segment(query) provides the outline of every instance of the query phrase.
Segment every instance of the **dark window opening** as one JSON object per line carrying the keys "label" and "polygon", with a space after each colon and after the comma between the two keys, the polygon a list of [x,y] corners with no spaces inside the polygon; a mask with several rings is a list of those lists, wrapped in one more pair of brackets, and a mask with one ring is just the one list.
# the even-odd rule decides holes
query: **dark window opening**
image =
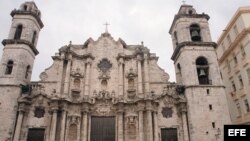
{"label": "dark window opening", "polygon": [[23,5],[25,6],[23,7],[26,12],[27,10],[27,5]]}
{"label": "dark window opening", "polygon": [[209,110],[212,110],[212,106],[213,105],[209,104]]}
{"label": "dark window opening", "polygon": [[201,41],[200,29],[199,25],[195,24],[191,25],[190,28],[191,40],[195,42],[200,41]]}
{"label": "dark window opening", "polygon": [[215,128],[215,122],[212,122],[212,127]]}
{"label": "dark window opening", "polygon": [[244,58],[246,54],[245,51],[244,46],[241,45],[241,53]]}
{"label": "dark window opening", "polygon": [[179,63],[178,62],[177,67],[178,71],[180,74],[181,75],[182,75],[181,71],[181,67]]}
{"label": "dark window opening", "polygon": [[209,84],[209,69],[207,59],[203,57],[199,57],[196,61],[197,72],[198,76],[199,84],[204,85]]}
{"label": "dark window opening", "polygon": [[244,103],[246,108],[246,112],[250,112],[250,107],[247,99],[243,101],[245,102]]}
{"label": "dark window opening", "polygon": [[36,38],[36,36],[37,32],[35,31],[33,33],[32,42],[34,45]]}
{"label": "dark window opening", "polygon": [[238,63],[238,61],[236,55],[234,55],[233,60],[234,60],[234,64],[237,65]]}
{"label": "dark window opening", "polygon": [[26,69],[25,78],[26,80],[28,78],[30,69],[30,68],[29,64]]}
{"label": "dark window opening", "polygon": [[210,95],[210,90],[209,89],[206,90],[208,95],[209,93]]}
{"label": "dark window opening", "polygon": [[192,12],[194,11],[190,10],[188,12],[190,15],[194,13]]}
{"label": "dark window opening", "polygon": [[12,62],[14,61],[9,60],[11,61],[8,61],[6,68],[5,74],[9,75],[10,74],[12,73],[14,63]]}
{"label": "dark window opening", "polygon": [[232,83],[232,87],[234,92],[236,91],[236,87],[234,81],[230,82]]}
{"label": "dark window opening", "polygon": [[241,89],[244,85],[242,78],[242,76],[240,74],[238,77],[240,84]]}
{"label": "dark window opening", "polygon": [[174,37],[176,45],[178,45],[178,41],[177,32],[175,30],[174,35]]}
{"label": "dark window opening", "polygon": [[22,32],[23,28],[23,26],[22,25],[18,25],[16,29],[16,30],[15,34],[14,39],[20,39],[21,37]]}
{"label": "dark window opening", "polygon": [[43,128],[30,128],[28,132],[28,134],[27,141],[44,141],[45,131],[45,129]]}

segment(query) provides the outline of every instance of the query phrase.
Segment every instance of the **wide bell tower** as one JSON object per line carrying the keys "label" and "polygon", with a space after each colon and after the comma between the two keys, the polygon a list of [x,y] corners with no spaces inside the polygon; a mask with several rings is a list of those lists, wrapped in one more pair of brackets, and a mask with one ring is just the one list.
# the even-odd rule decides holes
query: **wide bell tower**
{"label": "wide bell tower", "polygon": [[221,78],[215,50],[216,44],[212,41],[210,33],[208,19],[209,21],[209,17],[206,13],[198,14],[194,8],[190,5],[183,4],[180,8],[178,13],[175,16],[169,32],[171,34],[174,50],[174,52],[171,58],[174,62],[176,74],[176,82],[185,86],[185,95],[187,99],[187,108],[189,136],[186,136],[185,141],[191,141],[218,140],[223,141],[223,125],[231,123],[223,84]]}
{"label": "wide bell tower", "polygon": [[3,40],[2,43],[4,47],[0,67],[0,89],[1,93],[0,106],[0,134],[1,132],[0,140],[3,141],[12,140],[16,141],[18,140],[17,136],[19,131],[15,128],[19,128],[17,124],[21,118],[16,119],[23,116],[23,109],[18,105],[17,100],[21,93],[21,85],[25,86],[26,84],[30,82],[35,56],[39,53],[36,47],[40,30],[43,28],[43,24],[41,20],[41,14],[39,10],[34,2],[26,2],[21,5],[19,9],[14,9],[11,13],[12,18],[12,22],[8,38]]}

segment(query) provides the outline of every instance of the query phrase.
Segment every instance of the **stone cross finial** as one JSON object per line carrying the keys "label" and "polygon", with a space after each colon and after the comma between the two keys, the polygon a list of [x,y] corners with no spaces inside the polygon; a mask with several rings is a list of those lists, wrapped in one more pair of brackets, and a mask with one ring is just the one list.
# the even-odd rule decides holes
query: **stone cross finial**
{"label": "stone cross finial", "polygon": [[105,32],[108,33],[108,26],[111,25],[107,22],[103,25],[105,25]]}

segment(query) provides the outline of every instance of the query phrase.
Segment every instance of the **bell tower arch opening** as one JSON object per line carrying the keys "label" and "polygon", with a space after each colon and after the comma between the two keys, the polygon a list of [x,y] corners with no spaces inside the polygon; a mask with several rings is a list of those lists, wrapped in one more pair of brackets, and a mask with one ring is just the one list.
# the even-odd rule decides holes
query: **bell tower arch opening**
{"label": "bell tower arch opening", "polygon": [[201,41],[201,37],[200,33],[201,31],[200,30],[200,26],[197,24],[192,24],[190,27],[190,31],[191,39],[192,41],[197,42]]}

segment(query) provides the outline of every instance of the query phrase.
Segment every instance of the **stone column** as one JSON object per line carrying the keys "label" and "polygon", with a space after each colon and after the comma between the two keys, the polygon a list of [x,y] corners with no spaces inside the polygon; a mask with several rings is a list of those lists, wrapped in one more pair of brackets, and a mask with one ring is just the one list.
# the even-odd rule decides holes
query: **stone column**
{"label": "stone column", "polygon": [[119,82],[119,97],[122,97],[123,95],[123,89],[124,91],[123,84],[123,74],[124,74],[123,70],[123,66],[124,62],[123,58],[119,58],[119,65],[118,63],[119,67],[118,65],[119,73],[119,78],[118,76]]}
{"label": "stone column", "polygon": [[65,133],[66,119],[67,112],[64,108],[62,111],[62,115],[61,126],[60,139],[60,141],[64,141],[65,139]]}
{"label": "stone column", "polygon": [[138,76],[138,93],[139,95],[143,93],[142,86],[142,77],[141,62],[141,57],[139,54],[137,57],[137,62]]}
{"label": "stone column", "polygon": [[90,87],[89,89],[90,76],[90,72],[91,62],[90,58],[87,59],[86,67],[86,71],[85,84],[85,90],[84,95],[89,95],[89,91]]}
{"label": "stone column", "polygon": [[59,80],[57,84],[57,88],[56,92],[60,94],[60,95],[64,93],[62,89],[62,87],[61,87],[64,82],[62,82],[63,74],[63,70],[64,60],[65,56],[63,52],[60,57],[60,58],[59,62],[60,60],[59,70],[60,74],[58,80]]}
{"label": "stone column", "polygon": [[152,116],[152,106],[151,101],[147,101],[146,106],[147,121],[147,141],[153,141],[153,128],[152,121],[153,123]]}
{"label": "stone column", "polygon": [[19,141],[20,133],[23,119],[24,113],[24,111],[23,110],[19,110],[18,118],[17,121],[15,131],[14,137],[13,141]]}
{"label": "stone column", "polygon": [[150,93],[150,89],[149,78],[149,73],[148,62],[148,58],[147,54],[144,54],[145,59],[144,60],[144,71],[145,85],[145,93],[148,94]]}
{"label": "stone column", "polygon": [[117,116],[118,116],[118,141],[123,141],[124,139],[124,133],[123,129],[124,131],[123,122],[123,112],[119,112]]}
{"label": "stone column", "polygon": [[183,127],[183,136],[184,140],[183,138],[184,141],[189,141],[189,137],[188,133],[187,122],[186,110],[182,109],[182,121],[183,125],[182,123]]}
{"label": "stone column", "polygon": [[64,85],[64,95],[68,95],[69,93],[69,88],[70,78],[71,64],[71,55],[68,55],[68,63],[67,64],[66,73]]}
{"label": "stone column", "polygon": [[87,139],[88,135],[87,137],[88,131],[88,122],[87,124],[88,120],[88,113],[87,112],[83,112],[82,122],[81,135],[81,141],[87,141],[88,137]]}
{"label": "stone column", "polygon": [[158,128],[158,124],[157,111],[155,111],[154,114],[154,141],[159,141],[159,138],[158,131],[159,133]]}
{"label": "stone column", "polygon": [[56,130],[57,116],[57,109],[53,109],[52,112],[51,129],[50,127],[50,141],[55,141]]}
{"label": "stone column", "polygon": [[139,110],[139,141],[144,141],[144,130],[143,127],[144,129],[143,124],[143,110]]}

